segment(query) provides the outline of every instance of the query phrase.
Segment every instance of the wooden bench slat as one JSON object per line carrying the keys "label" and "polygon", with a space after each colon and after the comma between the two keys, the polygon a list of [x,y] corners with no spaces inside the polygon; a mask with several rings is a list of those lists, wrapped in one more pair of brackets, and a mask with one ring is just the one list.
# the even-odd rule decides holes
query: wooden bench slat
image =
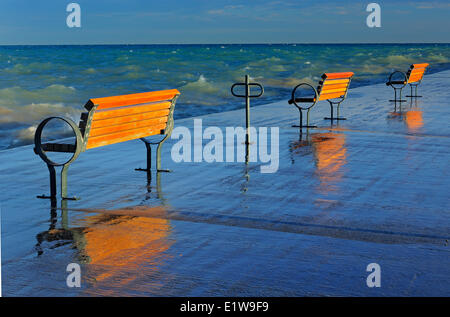
{"label": "wooden bench slat", "polygon": [[424,74],[425,70],[426,69],[423,68],[419,69],[414,69],[410,71],[410,75],[419,74]]}
{"label": "wooden bench slat", "polygon": [[115,109],[110,110],[106,111],[96,111],[93,116],[93,120],[99,120],[113,118],[123,116],[127,116],[139,114],[141,113],[154,111],[154,112],[162,110],[166,110],[170,109],[171,103],[169,102],[164,102],[160,103],[156,103],[144,104]]}
{"label": "wooden bench slat", "polygon": [[424,74],[423,72],[421,73],[415,73],[410,75],[409,78],[417,77],[422,78]]}
{"label": "wooden bench slat", "polygon": [[96,120],[92,122],[91,129],[110,126],[145,120],[154,119],[163,117],[167,119],[169,113],[169,109],[162,109],[164,110],[146,112],[137,114],[131,114],[133,115],[115,117],[106,119]]}
{"label": "wooden bench slat", "polygon": [[414,72],[410,73],[409,77],[418,76],[422,77],[424,73],[424,71],[420,71],[422,72]]}
{"label": "wooden bench slat", "polygon": [[121,124],[116,125],[112,125],[101,127],[92,126],[90,131],[89,138],[97,136],[109,134],[122,131],[131,130],[139,128],[150,127],[163,124],[165,130],[165,125],[169,117],[165,116],[163,117],[155,118],[147,120],[142,120]]}
{"label": "wooden bench slat", "polygon": [[410,74],[409,78],[408,79],[414,78],[415,77],[422,78],[424,74],[423,71],[422,73],[418,73]]}
{"label": "wooden bench slat", "polygon": [[418,77],[412,78],[407,82],[410,83],[414,83],[419,81],[422,80],[422,76]]}
{"label": "wooden bench slat", "polygon": [[335,92],[337,93],[324,94],[320,94],[319,99],[320,100],[326,100],[330,99],[339,98],[346,94],[341,92]]}
{"label": "wooden bench slat", "polygon": [[89,149],[112,144],[145,137],[162,134],[166,124],[160,124],[162,125],[157,125],[150,127],[134,129],[110,134],[93,137],[88,139],[88,142],[86,148]]}
{"label": "wooden bench slat", "polygon": [[319,92],[321,93],[319,94],[325,94],[336,93],[340,92],[341,94],[345,94],[345,93],[347,89],[345,88],[329,89],[331,88],[325,88]]}
{"label": "wooden bench slat", "polygon": [[98,98],[91,99],[86,106],[86,108],[90,108],[94,105],[98,105],[97,110],[114,108],[145,103],[161,101],[169,100],[173,99],[175,95],[179,94],[179,91],[175,89],[171,90],[168,90],[152,92],[133,94],[127,95]]}
{"label": "wooden bench slat", "polygon": [[147,97],[155,97],[169,94],[173,96],[180,93],[177,89],[169,89],[171,90],[166,90],[147,92],[131,94],[104,97],[100,98],[93,98],[90,100],[95,101],[95,104],[106,103],[114,101],[122,100],[126,100],[139,99]]}
{"label": "wooden bench slat", "polygon": [[344,88],[344,89],[348,87],[348,82],[344,84],[338,84],[340,83],[336,84],[332,83],[333,84],[325,84],[321,86],[317,87],[322,90],[323,89],[331,89]]}
{"label": "wooden bench slat", "polygon": [[319,82],[319,84],[324,86],[328,85],[343,84],[348,84],[350,80],[351,79],[335,79],[329,80],[331,79],[327,79],[324,81]]}
{"label": "wooden bench slat", "polygon": [[339,79],[350,78],[355,74],[352,72],[341,72],[339,73],[326,73],[322,75],[322,78],[325,79]]}
{"label": "wooden bench slat", "polygon": [[419,64],[413,64],[412,63],[411,68],[425,68],[429,66],[429,64],[427,63],[423,63]]}

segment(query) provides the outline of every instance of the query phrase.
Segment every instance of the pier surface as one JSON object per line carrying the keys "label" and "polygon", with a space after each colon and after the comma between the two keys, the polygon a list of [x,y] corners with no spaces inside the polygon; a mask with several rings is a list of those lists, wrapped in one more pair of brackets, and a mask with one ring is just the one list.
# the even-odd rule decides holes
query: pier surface
{"label": "pier surface", "polygon": [[[275,173],[261,173],[259,162],[174,163],[169,154],[176,139],[165,142],[162,155],[163,168],[172,169],[171,173],[148,174],[133,169],[145,165],[145,146],[138,140],[91,150],[82,154],[69,169],[69,192],[82,198],[53,208],[48,200],[36,199],[36,195],[48,193],[48,169],[33,152],[31,145],[0,152],[1,188],[0,192],[3,296],[100,296],[104,295],[145,296],[450,296],[450,175],[449,171],[450,153],[450,70],[426,76],[418,91],[424,97],[396,108],[390,103],[394,91],[383,84],[351,89],[340,111],[348,119],[332,125],[322,118],[329,115],[329,103],[319,102],[311,111],[311,122],[319,126],[315,129],[305,130],[300,141],[299,130],[290,126],[298,122],[298,110],[285,101],[251,108],[251,124],[256,127],[279,127],[279,170]],[[245,111],[240,110],[201,116],[203,128],[214,126],[221,128],[245,125]],[[70,262],[81,265],[81,288],[68,288],[66,267]],[[366,283],[367,265],[375,262],[381,266],[381,287],[369,288]],[[185,126],[193,131],[193,118],[175,121],[175,126]]]}

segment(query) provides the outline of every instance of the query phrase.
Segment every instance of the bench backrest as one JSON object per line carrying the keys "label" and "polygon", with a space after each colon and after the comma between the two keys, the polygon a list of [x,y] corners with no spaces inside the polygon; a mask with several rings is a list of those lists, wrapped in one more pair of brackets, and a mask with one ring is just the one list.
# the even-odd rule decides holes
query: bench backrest
{"label": "bench backrest", "polygon": [[176,100],[179,94],[178,90],[175,89],[171,90],[167,90],[100,98],[91,99],[86,103],[85,107],[89,112],[82,113],[79,127],[83,136],[84,144],[83,150],[150,136],[155,135],[171,133],[173,126],[173,112]]}
{"label": "bench backrest", "polygon": [[422,79],[426,69],[429,65],[428,63],[424,63],[420,64],[412,64],[410,67],[410,68],[407,73],[407,82],[410,83],[420,82]]}
{"label": "bench backrest", "polygon": [[351,79],[354,74],[353,72],[342,72],[338,73],[326,73],[322,75],[322,79],[319,83],[317,90],[319,95],[318,97],[318,101],[331,99],[338,98],[345,98],[347,94],[348,88],[350,84]]}

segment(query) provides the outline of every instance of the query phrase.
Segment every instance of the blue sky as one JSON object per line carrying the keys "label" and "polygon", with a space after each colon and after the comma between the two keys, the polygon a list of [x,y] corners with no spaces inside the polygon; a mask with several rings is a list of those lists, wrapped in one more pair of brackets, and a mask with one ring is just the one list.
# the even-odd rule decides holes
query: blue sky
{"label": "blue sky", "polygon": [[[102,44],[213,43],[349,43],[450,42],[450,1],[349,1],[345,0],[319,1],[309,1],[243,0],[239,1],[211,0],[163,0],[44,0],[36,1],[14,0],[0,0],[0,45],[7,44]],[[381,28],[367,28],[366,23],[366,5],[371,2],[378,2],[381,7]],[[71,2],[77,2],[81,7],[81,28],[67,28],[66,23],[66,6]]]}

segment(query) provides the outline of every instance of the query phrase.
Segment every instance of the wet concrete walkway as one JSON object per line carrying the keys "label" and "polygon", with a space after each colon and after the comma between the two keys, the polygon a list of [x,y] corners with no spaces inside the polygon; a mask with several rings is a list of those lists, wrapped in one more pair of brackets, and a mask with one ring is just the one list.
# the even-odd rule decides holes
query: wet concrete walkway
{"label": "wet concrete walkway", "polygon": [[[163,166],[174,172],[148,175],[133,170],[145,164],[145,147],[139,140],[87,151],[69,169],[69,192],[83,198],[52,209],[49,201],[36,199],[35,195],[48,193],[48,171],[29,146],[0,152],[3,295],[67,296],[104,295],[197,296],[293,296],[316,295],[385,296],[450,295],[449,226],[449,188],[450,130],[449,125],[450,71],[427,75],[418,90],[424,97],[413,103],[408,102],[395,112],[392,104],[387,101],[394,94],[391,88],[379,85],[351,89],[340,111],[348,119],[332,126],[322,118],[330,113],[328,103],[322,101],[311,110],[311,121],[320,127],[304,133],[300,142],[298,129],[290,127],[298,121],[298,110],[285,102],[251,108],[252,125],[256,127],[280,127],[278,173],[260,174],[260,163],[173,163],[169,151],[176,140],[168,140],[163,149]],[[244,110],[201,116],[203,127],[243,126],[246,122]],[[82,288],[76,289],[66,287],[66,266],[73,262],[81,264]],[[381,266],[381,288],[366,287],[367,265],[374,262]],[[176,125],[193,129],[193,118],[176,121]]]}

